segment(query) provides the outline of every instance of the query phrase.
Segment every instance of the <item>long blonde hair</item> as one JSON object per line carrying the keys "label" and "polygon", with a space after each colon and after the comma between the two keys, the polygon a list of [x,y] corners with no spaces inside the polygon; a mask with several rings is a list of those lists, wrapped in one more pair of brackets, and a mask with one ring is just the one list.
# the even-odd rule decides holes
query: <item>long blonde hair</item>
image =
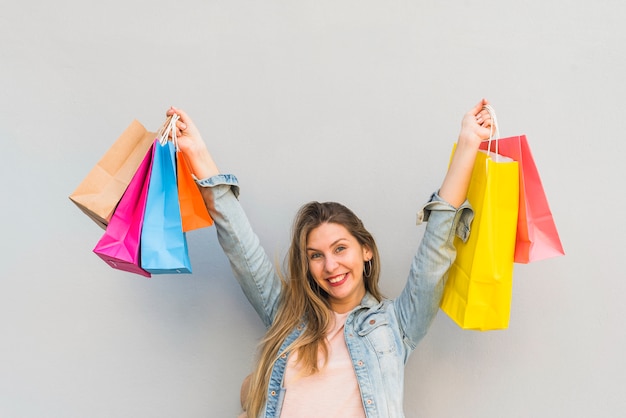
{"label": "long blonde hair", "polygon": [[[348,208],[336,202],[311,202],[301,207],[296,216],[292,229],[292,240],[287,256],[287,277],[282,277],[282,287],[281,298],[275,319],[260,344],[259,361],[250,381],[250,388],[245,405],[249,418],[256,418],[262,413],[267,399],[267,393],[273,365],[281,355],[298,350],[298,360],[306,374],[318,373],[318,353],[320,349],[326,362],[328,354],[325,338],[325,333],[332,319],[331,309],[326,292],[318,286],[309,271],[306,251],[308,235],[314,229],[324,223],[334,223],[344,226],[362,246],[366,247],[372,252],[371,267],[368,261],[368,274],[364,276],[365,289],[379,301],[383,298],[378,286],[380,270],[379,255],[373,236],[366,230],[361,220]],[[301,335],[282,352],[279,352],[281,345],[293,330],[304,322],[305,327]]]}

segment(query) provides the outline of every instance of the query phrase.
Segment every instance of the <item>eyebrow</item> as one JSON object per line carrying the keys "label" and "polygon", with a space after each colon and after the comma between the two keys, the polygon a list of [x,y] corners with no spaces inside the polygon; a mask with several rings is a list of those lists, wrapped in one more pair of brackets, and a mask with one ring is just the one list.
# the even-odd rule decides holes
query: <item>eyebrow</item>
{"label": "eyebrow", "polygon": [[[330,247],[332,247],[336,245],[340,242],[342,241],[346,241],[349,239],[343,237],[338,239],[332,243],[331,243]],[[307,246],[306,251],[319,251],[315,249]]]}

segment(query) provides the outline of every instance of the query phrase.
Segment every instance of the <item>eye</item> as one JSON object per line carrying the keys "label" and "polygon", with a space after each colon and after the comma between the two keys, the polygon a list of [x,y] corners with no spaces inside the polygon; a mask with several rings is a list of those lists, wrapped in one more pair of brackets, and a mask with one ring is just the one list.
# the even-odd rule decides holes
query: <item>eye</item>
{"label": "eye", "polygon": [[346,250],[346,247],[342,245],[341,245],[337,247],[336,246],[335,252],[338,253],[343,251]]}
{"label": "eye", "polygon": [[313,260],[321,258],[321,253],[310,253],[309,255],[309,259]]}

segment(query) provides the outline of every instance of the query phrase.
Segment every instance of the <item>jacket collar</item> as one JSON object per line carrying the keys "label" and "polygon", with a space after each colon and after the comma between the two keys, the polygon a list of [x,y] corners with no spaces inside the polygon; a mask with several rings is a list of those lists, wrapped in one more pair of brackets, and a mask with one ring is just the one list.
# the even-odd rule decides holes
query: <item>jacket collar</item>
{"label": "jacket collar", "polygon": [[363,308],[371,308],[380,304],[381,302],[376,299],[371,293],[367,292],[366,292],[359,305],[354,309]]}

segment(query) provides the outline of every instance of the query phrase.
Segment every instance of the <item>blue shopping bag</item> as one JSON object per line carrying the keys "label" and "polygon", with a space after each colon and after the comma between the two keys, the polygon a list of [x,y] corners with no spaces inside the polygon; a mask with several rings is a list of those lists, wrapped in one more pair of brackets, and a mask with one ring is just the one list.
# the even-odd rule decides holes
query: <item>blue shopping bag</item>
{"label": "blue shopping bag", "polygon": [[192,273],[188,250],[186,236],[182,229],[182,223],[178,195],[176,173],[175,147],[170,140],[162,144],[157,140],[154,145],[155,149],[141,236],[141,268],[153,274],[186,273]]}

